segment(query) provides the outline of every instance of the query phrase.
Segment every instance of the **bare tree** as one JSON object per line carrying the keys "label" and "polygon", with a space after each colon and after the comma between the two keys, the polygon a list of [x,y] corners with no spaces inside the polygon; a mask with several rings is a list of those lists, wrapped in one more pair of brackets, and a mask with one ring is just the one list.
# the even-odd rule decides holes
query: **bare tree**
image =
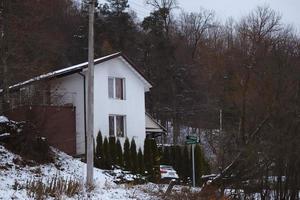
{"label": "bare tree", "polygon": [[163,21],[166,35],[167,38],[169,38],[170,30],[170,28],[173,23],[171,12],[175,9],[179,7],[178,6],[177,0],[146,0],[146,4],[151,5],[154,9],[156,13],[157,11],[159,15]]}
{"label": "bare tree", "polygon": [[202,9],[197,13],[192,13],[182,12],[179,22],[180,31],[181,33],[187,41],[187,45],[192,49],[192,58],[194,58],[196,52],[200,41],[204,36],[206,30],[213,26],[214,20],[214,16],[215,16],[214,12],[209,10]]}
{"label": "bare tree", "polygon": [[156,9],[167,8],[171,10],[178,7],[178,3],[177,0],[145,0],[146,4],[153,6]]}

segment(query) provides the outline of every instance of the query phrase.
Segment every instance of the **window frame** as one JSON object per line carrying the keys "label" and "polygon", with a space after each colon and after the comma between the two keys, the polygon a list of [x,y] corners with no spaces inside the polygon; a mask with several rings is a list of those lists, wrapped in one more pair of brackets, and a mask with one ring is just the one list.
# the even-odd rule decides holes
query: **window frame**
{"label": "window frame", "polygon": [[[122,100],[126,100],[126,79],[123,77],[118,77],[108,76],[107,82],[108,84],[108,97],[109,99]],[[117,79],[121,79],[122,85],[122,92],[123,96],[122,98],[118,98],[116,97],[117,95],[116,81]],[[112,88],[113,90],[112,94],[113,94],[111,98],[110,93],[110,89],[109,80],[111,79],[113,84]]]}
{"label": "window frame", "polygon": [[[108,121],[109,119],[109,124],[108,122],[109,128],[108,126],[109,130],[109,137],[115,137],[122,138],[126,138],[127,134],[127,125],[126,121],[127,123],[126,115],[114,114],[109,114]],[[122,117],[123,119],[123,136],[118,136],[117,133],[117,117]],[[111,134],[110,119],[112,116],[113,118],[113,135]]]}

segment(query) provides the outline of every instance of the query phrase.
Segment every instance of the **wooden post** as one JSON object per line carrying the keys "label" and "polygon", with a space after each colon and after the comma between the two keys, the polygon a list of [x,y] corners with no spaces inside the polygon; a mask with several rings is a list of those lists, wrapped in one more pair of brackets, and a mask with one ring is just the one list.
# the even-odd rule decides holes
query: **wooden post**
{"label": "wooden post", "polygon": [[88,82],[87,99],[87,154],[87,173],[86,182],[87,186],[89,186],[93,185],[93,180],[94,154],[93,138],[94,126],[94,18],[95,0],[90,0],[89,11],[89,28],[88,49],[88,74],[87,78]]}
{"label": "wooden post", "polygon": [[170,194],[172,189],[176,182],[176,180],[174,179],[172,179],[169,184],[168,187],[165,192],[164,197],[165,198]]}
{"label": "wooden post", "polygon": [[224,110],[220,109],[219,113],[220,127],[220,131],[219,129],[220,133],[221,134],[222,134],[223,126],[223,111]]}
{"label": "wooden post", "polygon": [[192,170],[193,174],[192,175],[193,177],[192,184],[194,188],[196,185],[195,169],[195,154],[194,156],[195,152],[195,144],[192,144]]}

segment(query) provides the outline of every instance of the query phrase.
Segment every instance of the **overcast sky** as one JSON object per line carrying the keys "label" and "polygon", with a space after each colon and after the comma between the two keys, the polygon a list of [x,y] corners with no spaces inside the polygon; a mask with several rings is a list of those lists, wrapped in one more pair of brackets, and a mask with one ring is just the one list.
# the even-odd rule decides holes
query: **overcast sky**
{"label": "overcast sky", "polygon": [[[214,10],[218,18],[222,20],[226,19],[230,16],[237,20],[242,16],[246,15],[250,11],[259,5],[267,5],[281,14],[283,22],[287,24],[293,24],[296,29],[300,32],[300,0],[177,0],[180,7],[187,11],[192,11],[196,12],[201,7],[208,9]],[[137,13],[140,18],[146,17],[152,8],[144,4],[144,0],[129,0],[130,7]]]}

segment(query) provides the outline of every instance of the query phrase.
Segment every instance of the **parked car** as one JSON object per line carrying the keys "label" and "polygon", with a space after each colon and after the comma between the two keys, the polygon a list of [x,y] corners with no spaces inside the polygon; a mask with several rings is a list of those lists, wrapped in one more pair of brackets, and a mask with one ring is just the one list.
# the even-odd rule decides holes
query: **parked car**
{"label": "parked car", "polygon": [[166,165],[160,165],[160,172],[161,178],[162,180],[173,179],[178,179],[179,177],[176,171],[172,166]]}

